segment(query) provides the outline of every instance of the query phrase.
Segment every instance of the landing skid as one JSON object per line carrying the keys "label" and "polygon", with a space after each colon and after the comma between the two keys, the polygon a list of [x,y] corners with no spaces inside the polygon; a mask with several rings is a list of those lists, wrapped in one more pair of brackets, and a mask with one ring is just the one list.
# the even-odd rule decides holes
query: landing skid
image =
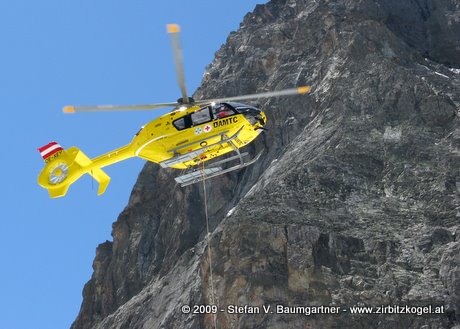
{"label": "landing skid", "polygon": [[[231,138],[226,137],[226,133],[229,131],[225,131],[219,134],[210,136],[206,138],[196,141],[191,144],[186,144],[167,151],[173,154],[173,157],[167,160],[160,162],[160,166],[164,168],[171,167],[177,164],[192,160],[201,154],[205,152],[208,148],[223,144],[236,138],[242,129],[241,127]],[[219,142],[209,145],[207,145],[199,149],[181,154],[179,154],[179,150],[185,149],[194,144],[207,142],[209,139],[220,136],[221,140]]]}
{"label": "landing skid", "polygon": [[[215,177],[237,170],[241,169],[250,165],[256,162],[261,156],[262,152],[256,155],[253,159],[246,161],[243,158],[249,154],[245,152],[214,163],[211,163],[208,168],[202,169],[197,169],[191,172],[181,176],[176,177],[175,179],[177,183],[181,184],[181,187],[187,186]],[[224,169],[218,165],[220,165],[234,160],[236,159],[240,159],[240,163],[231,167]]]}
{"label": "landing skid", "polygon": [[[193,144],[206,142],[212,138],[220,136],[220,140],[216,142],[193,151],[182,153],[178,152],[191,146],[192,144],[182,145],[167,151],[173,154],[173,157],[160,163],[163,168],[171,167],[177,164],[182,163],[196,159],[210,148],[223,144],[227,144],[231,146],[236,154],[228,158],[210,163],[205,169],[195,169],[185,174],[175,178],[176,182],[180,184],[183,187],[214,177],[240,169],[250,165],[257,161],[262,153],[260,153],[254,158],[250,160],[244,160],[249,155],[247,152],[241,153],[238,147],[232,141],[237,138],[243,128],[242,126],[235,134],[229,137],[227,135],[228,131],[225,131],[217,135],[210,136],[204,139],[194,142]],[[239,164],[224,169],[221,165],[235,160],[239,160]],[[199,165],[200,161],[196,163]]]}

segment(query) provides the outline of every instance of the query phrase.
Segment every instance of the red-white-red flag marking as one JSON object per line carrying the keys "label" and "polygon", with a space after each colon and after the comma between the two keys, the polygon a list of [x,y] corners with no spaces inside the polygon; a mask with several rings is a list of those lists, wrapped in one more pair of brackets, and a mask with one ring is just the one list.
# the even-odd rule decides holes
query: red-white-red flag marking
{"label": "red-white-red flag marking", "polygon": [[51,142],[46,145],[42,147],[38,148],[38,150],[40,153],[43,159],[46,160],[46,159],[59,151],[63,150],[63,148],[56,142]]}

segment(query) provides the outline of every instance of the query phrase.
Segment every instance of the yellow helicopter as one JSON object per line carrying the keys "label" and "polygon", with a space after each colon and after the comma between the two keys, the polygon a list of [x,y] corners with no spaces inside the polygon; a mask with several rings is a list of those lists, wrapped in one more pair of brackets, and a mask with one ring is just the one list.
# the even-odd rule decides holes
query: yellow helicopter
{"label": "yellow helicopter", "polygon": [[[104,193],[111,178],[101,168],[135,156],[157,163],[166,168],[186,169],[185,173],[174,179],[182,186],[186,186],[251,165],[260,158],[260,154],[249,160],[247,152],[240,152],[240,148],[249,144],[263,131],[267,120],[264,112],[253,106],[236,102],[246,100],[268,97],[304,94],[310,91],[310,86],[306,86],[278,91],[215,99],[197,100],[187,96],[183,71],[182,54],[179,37],[180,27],[176,24],[167,24],[167,30],[171,38],[178,82],[183,97],[176,102],[142,105],[67,106],[63,108],[63,113],[71,113],[99,111],[136,110],[151,110],[167,107],[175,107],[172,111],[153,120],[141,128],[129,144],[92,159],[88,158],[81,150],[74,146],[64,150],[57,142],[52,142],[38,149],[46,164],[38,178],[39,185],[48,190],[50,197],[54,198],[65,196],[70,185],[85,174],[89,174],[99,183],[98,195]],[[235,155],[210,162],[206,167],[199,165],[233,151]]]}

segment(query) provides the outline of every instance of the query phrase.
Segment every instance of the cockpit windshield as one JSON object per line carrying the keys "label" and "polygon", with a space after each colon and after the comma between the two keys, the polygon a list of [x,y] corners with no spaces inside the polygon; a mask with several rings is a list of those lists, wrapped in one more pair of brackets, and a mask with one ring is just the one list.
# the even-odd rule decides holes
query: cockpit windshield
{"label": "cockpit windshield", "polygon": [[212,110],[213,118],[214,120],[222,118],[236,114],[236,112],[232,107],[227,104],[223,103],[221,103],[213,106],[212,105]]}

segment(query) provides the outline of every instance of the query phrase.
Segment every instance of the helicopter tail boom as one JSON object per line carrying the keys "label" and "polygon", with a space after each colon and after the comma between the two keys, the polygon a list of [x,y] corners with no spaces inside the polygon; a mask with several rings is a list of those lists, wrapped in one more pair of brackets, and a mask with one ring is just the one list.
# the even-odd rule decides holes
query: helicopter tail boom
{"label": "helicopter tail boom", "polygon": [[86,173],[92,176],[99,184],[98,195],[104,193],[110,181],[110,177],[99,167],[95,166],[93,161],[88,157],[78,148],[74,147],[64,150],[57,142],[52,142],[38,149],[42,156],[46,164],[39,176],[38,182],[43,188],[47,189],[51,198],[63,197],[67,193],[69,186]]}

